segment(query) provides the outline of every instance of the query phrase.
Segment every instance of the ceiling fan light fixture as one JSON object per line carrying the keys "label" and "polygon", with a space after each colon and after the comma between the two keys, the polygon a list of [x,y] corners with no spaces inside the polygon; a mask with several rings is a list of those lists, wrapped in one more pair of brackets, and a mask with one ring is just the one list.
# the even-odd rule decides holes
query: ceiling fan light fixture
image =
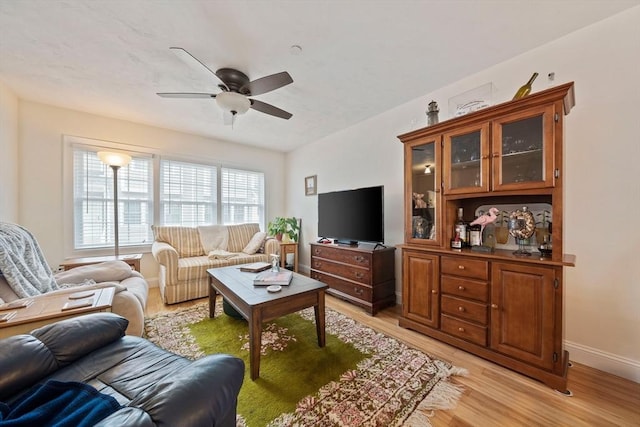
{"label": "ceiling fan light fixture", "polygon": [[246,97],[240,94],[233,92],[223,92],[216,95],[216,101],[220,108],[226,111],[232,112],[234,114],[243,114],[247,112],[251,105],[250,100]]}

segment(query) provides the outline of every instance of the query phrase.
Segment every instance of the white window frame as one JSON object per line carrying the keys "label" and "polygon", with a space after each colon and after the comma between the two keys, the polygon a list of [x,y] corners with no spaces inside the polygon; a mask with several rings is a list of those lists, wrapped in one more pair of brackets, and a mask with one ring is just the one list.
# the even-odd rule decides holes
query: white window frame
{"label": "white window frame", "polygon": [[[160,208],[160,165],[161,159],[208,166],[216,167],[216,223],[223,224],[222,175],[222,170],[235,170],[243,172],[259,174],[262,182],[262,206],[258,206],[259,218],[259,223],[261,230],[266,231],[267,196],[266,185],[267,178],[265,172],[245,167],[241,165],[227,164],[211,159],[210,161],[179,156],[161,154],[158,150],[146,147],[135,146],[114,142],[67,135],[63,135],[63,184],[64,220],[63,229],[65,238],[64,249],[66,257],[113,255],[114,251],[113,245],[97,248],[85,249],[75,248],[74,239],[74,196],[73,145],[84,146],[96,151],[103,150],[110,150],[128,153],[133,156],[148,157],[152,159],[152,194],[151,198],[152,208],[152,224],[161,225]],[[152,235],[150,241],[144,244],[131,246],[120,244],[120,251],[121,255],[144,252],[149,252],[152,241]]]}
{"label": "white window frame", "polygon": [[[138,252],[142,250],[146,251],[152,241],[150,226],[153,222],[154,215],[155,181],[155,167],[152,153],[139,151],[139,148],[105,141],[94,140],[83,138],[64,136],[64,157],[64,204],[66,213],[64,226],[65,234],[65,254],[72,256],[88,256],[113,255],[114,251],[113,236],[107,236],[108,243],[101,245],[76,246],[76,213],[74,157],[76,150],[97,152],[103,150],[110,150],[127,153],[134,158],[149,158],[150,162],[149,190],[149,198],[142,201],[142,203],[148,203],[150,211],[148,213],[149,229],[146,233],[146,240],[136,244],[128,244],[126,239],[122,239],[124,229],[122,224],[126,218],[126,209],[121,208],[123,204],[127,204],[126,190],[122,183],[124,174],[128,173],[126,167],[119,170],[119,198],[120,240],[119,245],[121,254]],[[105,185],[112,187],[113,183],[112,169],[105,165]],[[108,212],[105,208],[105,215],[113,219],[113,205],[111,201]],[[107,233],[113,233],[113,225],[106,222],[106,227],[110,229]]]}

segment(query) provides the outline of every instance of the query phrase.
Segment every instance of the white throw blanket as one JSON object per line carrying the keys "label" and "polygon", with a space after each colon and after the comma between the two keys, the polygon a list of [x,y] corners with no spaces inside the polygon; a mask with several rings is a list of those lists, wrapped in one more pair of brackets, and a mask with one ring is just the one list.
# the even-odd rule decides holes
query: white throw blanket
{"label": "white throw blanket", "polygon": [[37,295],[59,289],[53,275],[35,238],[27,229],[15,224],[0,222],[0,271],[5,277],[7,282],[19,298],[24,298]]}

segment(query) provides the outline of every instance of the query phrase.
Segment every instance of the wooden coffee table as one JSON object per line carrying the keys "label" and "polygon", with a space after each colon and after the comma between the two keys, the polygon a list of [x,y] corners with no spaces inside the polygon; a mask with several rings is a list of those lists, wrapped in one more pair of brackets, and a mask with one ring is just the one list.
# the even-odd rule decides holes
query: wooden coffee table
{"label": "wooden coffee table", "polygon": [[276,293],[269,293],[265,287],[252,285],[256,273],[241,272],[238,265],[229,267],[217,268],[206,270],[210,276],[209,299],[209,314],[212,319],[215,315],[215,303],[217,295],[221,295],[249,324],[250,377],[253,381],[259,377],[262,324],[266,322],[288,314],[296,312],[308,307],[314,307],[318,346],[325,347],[325,290],[329,287],[325,284],[294,272],[290,286],[282,286],[282,290]]}
{"label": "wooden coffee table", "polygon": [[[10,320],[0,323],[0,338],[26,333],[50,323],[88,313],[111,311],[115,288],[112,286],[103,288],[88,290],[85,297],[77,299],[69,298],[84,292],[71,288],[67,291],[56,292],[39,296],[33,299],[33,303],[27,307],[4,311],[0,311],[0,314],[15,312],[15,314]],[[72,304],[76,302],[82,302],[90,300],[91,304],[81,307],[62,310],[65,304]]]}

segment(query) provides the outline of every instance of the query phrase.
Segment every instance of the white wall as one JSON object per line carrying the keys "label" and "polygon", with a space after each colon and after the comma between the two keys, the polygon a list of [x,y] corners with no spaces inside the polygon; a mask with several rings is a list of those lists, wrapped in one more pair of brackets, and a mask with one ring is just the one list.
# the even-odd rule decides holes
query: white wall
{"label": "white wall", "polygon": [[[155,148],[163,154],[172,154],[188,158],[218,161],[229,166],[237,166],[264,172],[267,187],[278,189],[267,193],[266,208],[266,219],[282,213],[284,209],[284,194],[280,190],[285,184],[285,157],[282,153],[219,141],[199,136],[162,129],[21,100],[19,104],[19,129],[20,141],[19,188],[20,194],[19,223],[31,231],[37,238],[49,263],[54,266],[70,255],[64,252],[64,239],[72,239],[70,233],[64,234],[64,214],[69,215],[69,209],[63,206],[64,185],[70,186],[71,182],[63,182],[63,135],[69,135],[121,143],[136,146]],[[148,252],[142,260],[141,271],[151,284],[157,283],[158,266]]]}
{"label": "white wall", "polygon": [[[640,382],[640,266],[640,228],[635,224],[640,207],[640,181],[637,173],[640,156],[640,87],[637,76],[640,65],[640,6],[627,11],[476,74],[288,154],[287,214],[303,217],[303,225],[300,262],[307,271],[310,260],[308,243],[317,237],[317,196],[304,196],[303,181],[305,176],[317,174],[319,192],[382,184],[385,188],[385,233],[388,246],[403,242],[403,148],[396,135],[427,125],[424,110],[432,99],[440,103],[440,121],[448,118],[448,98],[489,82],[495,84],[494,103],[508,101],[534,70],[541,74],[534,86],[534,91],[546,89],[548,72],[555,72],[556,84],[575,81],[576,106],[566,118],[565,175],[565,251],[577,255],[577,267],[565,269],[565,339],[572,359]],[[400,252],[396,253],[397,294],[401,289]]]}
{"label": "white wall", "polygon": [[18,219],[18,116],[18,97],[6,86],[0,81],[0,177],[0,221],[17,223]]}

